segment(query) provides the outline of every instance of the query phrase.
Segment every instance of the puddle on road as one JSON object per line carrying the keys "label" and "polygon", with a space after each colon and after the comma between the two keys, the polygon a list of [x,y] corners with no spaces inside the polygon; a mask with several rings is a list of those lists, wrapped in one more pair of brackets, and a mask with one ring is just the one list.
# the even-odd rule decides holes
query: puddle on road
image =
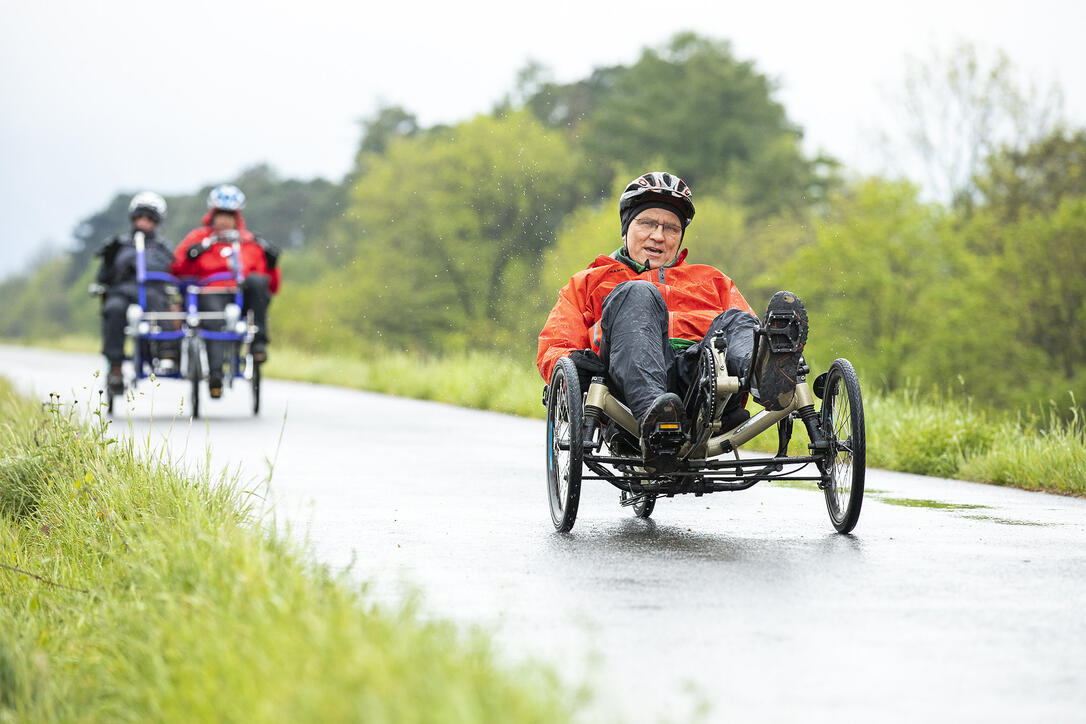
{"label": "puddle on road", "polygon": [[[906,507],[936,509],[958,511],[984,509],[989,509],[993,506],[978,504],[967,504],[951,503],[926,499],[917,499],[876,496],[876,499],[889,504]],[[1030,526],[1046,527],[1060,524],[1005,518],[991,515],[975,514],[963,514],[961,518],[1007,525]]]}
{"label": "puddle on road", "polygon": [[897,498],[893,497],[879,497],[878,499],[888,504],[906,507],[935,509],[958,510],[986,509],[992,506],[978,504],[967,504],[951,503],[926,499]]}
{"label": "puddle on road", "polygon": [[976,520],[985,521],[1008,525],[1035,526],[1039,526],[1043,527],[1059,525],[1055,523],[1045,523],[1034,521],[1017,520],[984,515],[965,515],[961,517]]}
{"label": "puddle on road", "polygon": [[[820,492],[816,481],[781,480],[773,480],[771,481],[765,481],[770,485],[777,487],[795,489],[811,490]],[[870,495],[879,496],[887,494],[887,491],[877,489],[865,488],[865,495]]]}
{"label": "puddle on road", "polygon": [[781,480],[774,480],[772,481],[768,481],[772,486],[777,487],[796,489],[818,490],[817,483],[813,481]]}
{"label": "puddle on road", "polygon": [[[961,511],[989,509],[993,506],[978,504],[969,504],[945,502],[928,499],[918,499],[898,497],[890,497],[887,491],[876,489],[865,489],[865,496],[889,504],[903,507]],[[973,514],[963,514],[961,518],[1007,525],[1048,527],[1061,524],[1005,518],[991,515]],[[775,487],[812,490],[817,491],[817,484],[812,481],[801,481],[775,480],[766,482]]]}

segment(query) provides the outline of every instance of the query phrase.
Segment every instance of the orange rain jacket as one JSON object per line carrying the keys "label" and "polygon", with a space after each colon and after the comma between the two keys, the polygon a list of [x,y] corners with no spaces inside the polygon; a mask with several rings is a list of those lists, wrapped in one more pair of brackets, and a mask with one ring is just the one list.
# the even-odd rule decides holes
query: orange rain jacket
{"label": "orange rain jacket", "polygon": [[544,380],[548,383],[556,362],[574,350],[587,349],[600,353],[602,307],[604,299],[622,282],[639,279],[651,282],[660,290],[669,312],[669,337],[692,341],[703,339],[713,319],[725,310],[735,308],[755,314],[731,279],[712,266],[684,263],[688,251],[684,248],[672,266],[639,272],[613,256],[600,255],[588,268],[575,274],[562,290],[539,336],[537,366]]}

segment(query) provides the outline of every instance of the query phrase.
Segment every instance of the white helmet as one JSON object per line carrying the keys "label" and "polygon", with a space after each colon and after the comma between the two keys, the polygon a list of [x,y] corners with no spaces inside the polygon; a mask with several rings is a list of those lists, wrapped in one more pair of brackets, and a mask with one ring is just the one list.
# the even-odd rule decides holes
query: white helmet
{"label": "white helmet", "polygon": [[245,204],[246,198],[244,193],[237,187],[231,184],[223,184],[212,189],[208,197],[207,202],[209,210],[220,210],[233,212],[242,210]]}
{"label": "white helmet", "polygon": [[166,216],[167,212],[167,206],[166,202],[162,196],[152,191],[144,191],[135,195],[131,200],[128,208],[130,219],[134,219],[138,214],[143,213],[151,217],[156,224],[161,222]]}

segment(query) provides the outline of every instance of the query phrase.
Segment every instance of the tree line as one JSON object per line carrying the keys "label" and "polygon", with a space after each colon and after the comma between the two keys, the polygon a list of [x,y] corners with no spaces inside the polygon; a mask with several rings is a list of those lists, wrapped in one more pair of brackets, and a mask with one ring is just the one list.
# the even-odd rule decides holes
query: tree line
{"label": "tree line", "polygon": [[[732,278],[757,310],[777,288],[790,288],[805,298],[813,323],[808,359],[822,369],[837,355],[853,359],[868,385],[970,395],[981,405],[1007,409],[1086,397],[1086,131],[1056,124],[978,157],[964,186],[943,202],[925,198],[917,186],[901,179],[857,176],[831,158],[804,154],[801,132],[774,97],[774,84],[751,63],[735,57],[728,43],[683,32],[629,65],[601,68],[576,83],[558,84],[536,63],[523,68],[512,91],[488,112],[455,124],[425,128],[407,108],[385,107],[366,120],[353,169],[342,182],[284,180],[262,165],[234,179],[251,200],[246,215],[253,230],[285,247],[283,289],[272,308],[272,334],[276,343],[357,355],[393,348],[429,356],[482,348],[529,361],[545,315],[571,274],[620,245],[616,195],[629,179],[646,170],[669,169],[693,187],[697,213],[684,241],[690,261],[716,265]],[[94,251],[101,240],[125,227],[126,193],[79,225],[73,253],[0,285],[0,336],[38,336],[96,329],[95,308],[81,293]],[[204,188],[191,195],[172,197],[165,232],[176,241],[203,213]]]}

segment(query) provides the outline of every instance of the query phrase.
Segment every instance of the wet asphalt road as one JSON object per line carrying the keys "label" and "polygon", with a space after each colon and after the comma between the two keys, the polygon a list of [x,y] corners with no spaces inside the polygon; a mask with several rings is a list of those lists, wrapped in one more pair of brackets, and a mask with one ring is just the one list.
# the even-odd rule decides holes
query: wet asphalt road
{"label": "wet asphalt road", "polygon": [[[1073,721],[1086,721],[1086,500],[871,470],[863,512],[853,536],[834,534],[819,491],[763,483],[748,491],[659,501],[651,521],[636,520],[607,483],[585,481],[577,525],[567,536],[552,531],[545,495],[543,422],[341,389],[266,380],[262,415],[251,418],[246,388],[202,405],[208,417],[194,424],[176,414],[186,386],[166,380],[131,403],[131,432],[200,464],[209,449],[213,465],[237,467],[248,482],[265,476],[268,459],[277,459],[271,487],[277,518],[309,541],[318,558],[373,583],[373,596],[390,603],[417,587],[429,614],[489,628],[510,661],[539,657],[556,667],[570,687],[585,681],[596,693],[583,707],[584,721]],[[43,397],[50,391],[86,399],[99,360],[91,357],[0,346],[0,372]]]}

